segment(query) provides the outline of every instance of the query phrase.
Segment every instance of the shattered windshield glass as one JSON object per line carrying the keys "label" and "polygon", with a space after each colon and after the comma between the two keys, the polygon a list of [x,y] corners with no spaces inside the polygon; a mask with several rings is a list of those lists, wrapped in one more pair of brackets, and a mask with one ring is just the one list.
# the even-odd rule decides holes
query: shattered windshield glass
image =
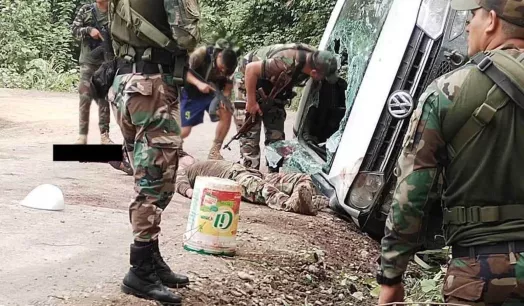
{"label": "shattered windshield glass", "polygon": [[[268,162],[275,164],[279,161],[283,162],[283,170],[298,171],[312,174],[322,171],[329,173],[334,156],[339,144],[355,98],[357,94],[370,58],[377,42],[388,13],[394,0],[347,0],[344,4],[336,23],[327,43],[326,50],[336,53],[341,66],[338,74],[346,81],[348,86],[345,92],[345,113],[336,131],[323,143],[318,144],[319,147],[325,146],[325,164],[318,164],[297,141],[284,141],[275,143],[267,147],[269,151]],[[306,107],[306,112],[317,107],[323,100],[319,97],[320,83],[314,82],[307,98]],[[320,128],[316,126],[310,126],[304,123],[304,138],[309,134],[306,129]],[[280,160],[279,155],[285,157]]]}
{"label": "shattered windshield glass", "polygon": [[346,92],[346,112],[340,124],[339,130],[332,135],[326,142],[327,152],[327,158],[325,170],[329,169],[332,163],[333,158],[341,138],[353,104],[369,61],[385,21],[393,0],[365,0],[355,1],[349,0],[346,1],[332,33],[329,38],[327,50],[337,53],[340,59],[342,64],[340,76],[348,82],[348,86]]}

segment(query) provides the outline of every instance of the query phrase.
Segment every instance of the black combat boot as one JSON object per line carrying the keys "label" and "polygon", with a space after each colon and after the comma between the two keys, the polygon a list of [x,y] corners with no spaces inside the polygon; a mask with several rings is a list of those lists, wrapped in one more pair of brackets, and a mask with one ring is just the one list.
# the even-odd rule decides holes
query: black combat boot
{"label": "black combat boot", "polygon": [[159,277],[164,285],[173,288],[181,288],[186,286],[189,284],[189,280],[187,276],[174,273],[170,268],[165,262],[162,257],[159,248],[159,243],[157,239],[153,243],[153,256],[155,267],[156,272]]}
{"label": "black combat boot", "polygon": [[162,305],[171,306],[175,306],[182,305],[182,301],[181,297],[175,294],[163,285],[155,270],[153,255],[153,245],[151,243],[146,246],[138,246],[132,243],[130,250],[130,261],[131,267],[127,274],[125,275],[121,289],[124,293],[133,295],[145,299],[159,301]]}

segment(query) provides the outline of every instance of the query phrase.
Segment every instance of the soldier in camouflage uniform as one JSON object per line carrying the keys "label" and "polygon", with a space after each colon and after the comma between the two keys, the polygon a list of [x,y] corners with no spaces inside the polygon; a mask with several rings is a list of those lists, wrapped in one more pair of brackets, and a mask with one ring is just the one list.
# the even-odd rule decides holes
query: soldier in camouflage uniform
{"label": "soldier in camouflage uniform", "polygon": [[[524,305],[524,185],[522,181],[524,142],[520,131],[524,130],[524,105],[524,95],[520,94],[520,100],[510,97],[524,90],[524,52],[520,48],[524,47],[524,2],[520,0],[452,0],[452,7],[457,10],[469,10],[473,14],[466,27],[469,34],[468,52],[472,60],[465,65],[435,80],[422,95],[409,127],[398,162],[399,175],[393,202],[386,223],[385,236],[382,241],[380,263],[376,281],[382,284],[379,303],[403,302],[404,296],[402,278],[411,257],[421,246],[422,229],[431,205],[443,204],[443,227],[446,243],[453,251],[443,286],[443,295],[446,302],[468,305]],[[512,82],[514,90],[502,89]],[[442,183],[443,193],[438,192]],[[511,64],[502,66],[503,61]]]}
{"label": "soldier in camouflage uniform", "polygon": [[[90,56],[96,43],[101,41],[102,37],[100,31],[102,27],[106,27],[108,23],[108,18],[107,14],[108,6],[108,0],[96,0],[96,2],[82,6],[79,10],[72,24],[72,32],[75,38],[81,42],[79,59],[80,69],[80,74],[79,93],[80,97],[79,110],[79,136],[75,144],[86,144],[89,125],[89,118],[91,103],[94,98],[90,86],[90,79],[94,73],[104,61],[104,57],[96,57]],[[109,137],[110,109],[108,102],[104,99],[94,99],[98,105],[99,123],[102,144],[108,144],[113,143]]]}
{"label": "soldier in camouflage uniform", "polygon": [[193,194],[193,189],[195,182],[197,176],[203,176],[224,178],[236,181],[242,188],[242,200],[257,204],[264,204],[274,209],[297,213],[307,215],[317,215],[318,211],[328,206],[328,198],[318,193],[309,176],[305,174],[295,173],[276,173],[264,174],[257,170],[248,168],[233,162],[218,160],[197,161],[189,155],[181,157],[175,185],[175,191],[186,197],[191,198]]}
{"label": "soldier in camouflage uniform", "polygon": [[[130,246],[130,268],[123,280],[121,288],[124,293],[157,301],[164,305],[182,305],[182,298],[167,288],[178,288],[190,284],[187,276],[174,273],[161,257],[159,240],[161,216],[173,197],[181,141],[179,90],[183,79],[189,50],[181,48],[177,33],[179,6],[177,1],[169,0],[134,0],[120,1],[110,3],[111,31],[118,70],[108,94],[108,98],[123,135],[125,148],[134,173],[136,197],[131,201],[129,209],[129,217],[135,239]],[[197,5],[198,1],[188,1]]]}
{"label": "soldier in camouflage uniform", "polygon": [[[244,166],[258,170],[260,166],[260,143],[261,123],[263,122],[265,130],[265,145],[285,139],[284,124],[286,117],[285,107],[293,97],[293,87],[302,84],[311,77],[318,82],[325,78],[331,83],[335,83],[338,79],[337,72],[338,65],[335,57],[332,53],[325,51],[319,51],[310,46],[301,44],[278,44],[276,45],[266,46],[248,53],[239,64],[234,75],[234,84],[235,100],[240,101],[246,101],[245,110],[237,108],[234,113],[235,123],[238,130],[244,124],[246,112],[255,115],[261,115],[263,121],[258,123],[244,136],[239,139],[241,160]],[[270,171],[278,171],[278,169],[270,169]]]}

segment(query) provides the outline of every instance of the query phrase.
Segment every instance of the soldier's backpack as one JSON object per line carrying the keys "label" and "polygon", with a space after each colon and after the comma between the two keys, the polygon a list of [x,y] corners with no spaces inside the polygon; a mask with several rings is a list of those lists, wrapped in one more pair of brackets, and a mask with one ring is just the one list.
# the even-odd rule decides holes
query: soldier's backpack
{"label": "soldier's backpack", "polygon": [[200,15],[200,6],[198,0],[174,0],[175,4],[175,11],[176,15],[174,28],[175,32],[174,34],[178,44],[189,51],[192,51],[201,40],[201,34],[199,25]]}
{"label": "soldier's backpack", "polygon": [[127,26],[134,29],[136,33],[145,37],[154,42],[159,46],[172,51],[175,49],[174,43],[176,40],[176,47],[185,49],[189,52],[193,51],[196,46],[201,40],[201,34],[199,25],[200,19],[200,8],[198,0],[172,0],[175,14],[175,23],[172,27],[175,41],[158,30],[141,15],[134,10],[130,5],[129,0],[112,0],[114,11],[121,18],[127,22]]}
{"label": "soldier's backpack", "polygon": [[490,91],[490,96],[477,108],[469,119],[449,142],[455,152],[459,152],[467,143],[487,126],[493,118],[496,112],[507,105],[508,100],[505,95],[512,101],[524,110],[524,55],[515,58],[502,50],[494,50],[487,52],[481,52],[471,58],[471,62],[475,64],[477,68],[494,82],[496,88],[492,88],[493,92]]}

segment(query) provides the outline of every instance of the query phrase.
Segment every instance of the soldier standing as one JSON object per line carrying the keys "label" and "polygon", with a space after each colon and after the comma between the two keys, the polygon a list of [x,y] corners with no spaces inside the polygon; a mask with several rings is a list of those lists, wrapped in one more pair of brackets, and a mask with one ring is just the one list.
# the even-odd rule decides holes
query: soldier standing
{"label": "soldier standing", "polygon": [[[246,112],[252,115],[261,115],[265,131],[265,145],[285,139],[284,124],[286,117],[285,106],[289,104],[293,96],[293,87],[305,82],[311,77],[317,81],[324,79],[333,84],[338,80],[337,71],[338,65],[335,57],[332,53],[325,51],[319,51],[310,46],[302,44],[279,44],[260,48],[248,53],[238,67],[234,77],[235,100],[246,100]],[[240,152],[242,163],[245,167],[260,169],[260,145],[261,124],[259,121],[245,136],[240,138]],[[241,114],[244,110],[236,109],[234,117],[238,130],[243,124],[246,118]],[[279,170],[270,168],[271,172]]]}
{"label": "soldier standing", "polygon": [[187,66],[188,54],[200,39],[198,27],[199,17],[199,6],[197,0],[176,1],[172,0],[157,0],[143,1],[139,0],[113,1],[110,8],[111,32],[118,70],[108,94],[114,113],[123,135],[125,148],[134,171],[136,196],[128,209],[135,241],[130,246],[130,269],[123,279],[122,292],[136,296],[154,300],[166,305],[181,305],[181,297],[167,289],[185,286],[189,283],[188,277],[174,273],[162,258],[159,247],[159,239],[161,215],[172,199],[181,143],[180,128],[179,88],[183,85]]}
{"label": "soldier standing", "polygon": [[[524,3],[520,0],[452,0],[452,9],[471,11],[472,16],[468,23],[468,53],[472,60],[465,65],[435,80],[422,95],[406,136],[398,163],[399,176],[393,203],[387,219],[377,280],[381,285],[379,303],[403,302],[404,296],[402,278],[411,257],[420,247],[424,218],[433,202],[443,201],[443,228],[446,242],[452,249],[452,258],[447,269],[442,292],[446,302],[469,305],[500,305],[513,302],[520,305],[524,302],[524,189],[522,182],[524,139],[520,133],[524,128],[524,51]],[[440,173],[445,183],[442,196],[438,191]]]}
{"label": "soldier standing", "polygon": [[[182,91],[181,100],[181,113],[182,137],[185,138],[190,134],[192,127],[203,123],[204,112],[208,111],[212,101],[215,97],[213,93],[214,89],[204,82],[212,82],[217,90],[223,91],[225,98],[231,97],[232,81],[231,77],[237,65],[237,54],[229,47],[229,43],[223,39],[218,39],[214,46],[202,46],[193,51],[189,60],[189,66],[205,80],[200,80],[190,72],[188,74],[187,83]],[[217,111],[217,118],[211,117],[212,122],[218,122],[213,143],[208,155],[208,159],[222,160],[224,159],[220,153],[221,147],[230,127],[232,114],[221,102]]]}
{"label": "soldier standing", "polygon": [[[75,144],[86,144],[89,125],[89,118],[91,102],[94,98],[90,86],[90,79],[94,73],[104,61],[103,57],[91,57],[90,54],[97,46],[101,44],[103,37],[101,32],[106,29],[108,22],[108,17],[107,13],[108,7],[108,0],[96,0],[96,2],[82,6],[79,10],[72,24],[72,32],[75,38],[81,42],[79,59],[80,69],[80,74],[79,93],[80,97],[79,108],[79,136]],[[109,144],[113,143],[109,137],[110,110],[109,105],[106,99],[100,98],[95,100],[98,105],[99,123],[102,144]]]}

